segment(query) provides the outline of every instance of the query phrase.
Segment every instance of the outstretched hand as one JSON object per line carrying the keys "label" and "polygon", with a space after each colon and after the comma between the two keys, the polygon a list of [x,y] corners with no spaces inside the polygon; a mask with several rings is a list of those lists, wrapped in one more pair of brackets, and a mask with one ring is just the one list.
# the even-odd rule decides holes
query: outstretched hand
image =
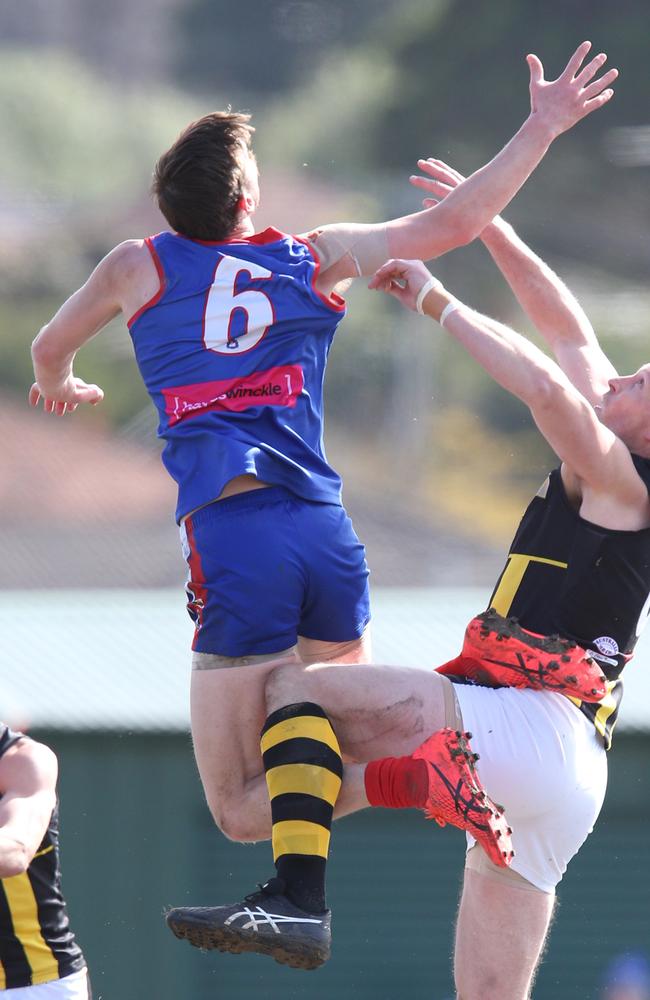
{"label": "outstretched hand", "polygon": [[596,75],[605,64],[607,57],[605,53],[600,53],[583,66],[583,62],[591,49],[591,42],[585,41],[575,51],[564,70],[555,81],[544,80],[544,68],[539,58],[533,54],[526,56],[530,72],[530,88],[531,114],[544,122],[555,137],[566,131],[579,121],[608,102],[614,93],[610,86],[618,76],[618,70],[613,67],[596,80]]}
{"label": "outstretched hand", "polygon": [[53,391],[43,391],[37,382],[30,387],[28,398],[31,406],[38,407],[42,399],[44,411],[59,416],[72,412],[82,403],[95,405],[101,402],[104,397],[103,389],[94,384],[87,384],[81,379],[71,375],[60,387]]}
{"label": "outstretched hand", "polygon": [[[607,103],[613,95],[613,90],[609,85],[618,77],[618,69],[612,68],[597,80],[593,79],[606,61],[607,57],[605,53],[598,54],[580,70],[592,44],[587,41],[581,44],[570,59],[562,74],[554,81],[545,81],[543,65],[536,55],[527,55],[530,74],[531,113],[544,121],[554,134],[558,135],[572,127],[575,123]],[[428,197],[423,200],[424,207],[430,207],[444,199],[451,191],[465,180],[464,176],[442,160],[429,158],[418,160],[418,168],[428,176],[414,175],[410,176],[410,183],[428,193]]]}

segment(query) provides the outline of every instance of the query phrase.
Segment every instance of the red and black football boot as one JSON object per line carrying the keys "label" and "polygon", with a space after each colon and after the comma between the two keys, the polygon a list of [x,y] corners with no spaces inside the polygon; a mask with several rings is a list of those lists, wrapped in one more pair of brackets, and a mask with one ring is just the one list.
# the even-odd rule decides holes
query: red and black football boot
{"label": "red and black football boot", "polygon": [[516,618],[504,618],[492,608],[472,620],[467,628],[461,658],[443,667],[440,672],[461,673],[478,684],[552,691],[590,702],[600,702],[607,693],[607,680],[600,667],[586,651],[575,643],[556,635],[546,636],[533,633],[521,627]]}
{"label": "red and black football boot", "polygon": [[469,742],[471,734],[445,728],[433,734],[411,755],[414,759],[421,759],[427,763],[429,784],[427,804],[424,809],[427,818],[435,820],[441,827],[448,823],[470,833],[483,848],[493,863],[502,867],[509,866],[514,856],[511,839],[512,830],[508,825],[502,807],[493,803],[482,787],[475,766],[478,755],[472,752]]}

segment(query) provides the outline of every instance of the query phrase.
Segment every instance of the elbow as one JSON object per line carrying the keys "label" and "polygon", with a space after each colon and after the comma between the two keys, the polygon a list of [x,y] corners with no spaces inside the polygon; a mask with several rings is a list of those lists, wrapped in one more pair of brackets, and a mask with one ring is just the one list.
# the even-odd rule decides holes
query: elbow
{"label": "elbow", "polygon": [[565,388],[562,383],[555,379],[550,371],[544,368],[534,370],[531,377],[527,402],[535,412],[557,410],[558,405],[565,395]]}

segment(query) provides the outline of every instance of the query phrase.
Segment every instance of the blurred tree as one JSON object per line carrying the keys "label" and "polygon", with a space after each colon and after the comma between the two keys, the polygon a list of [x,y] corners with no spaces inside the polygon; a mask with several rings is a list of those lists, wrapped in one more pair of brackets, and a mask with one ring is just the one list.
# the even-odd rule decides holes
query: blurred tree
{"label": "blurred tree", "polygon": [[229,0],[190,0],[176,12],[180,42],[177,52],[177,73],[181,84],[205,92],[226,91],[235,99],[259,99],[275,92],[299,88],[312,77],[323,57],[333,49],[359,43],[392,5],[395,0],[328,0],[327,4],[314,0],[249,0],[244,4],[234,4]]}
{"label": "blurred tree", "polygon": [[89,67],[122,85],[131,81],[161,81],[168,69],[175,38],[171,25],[173,12],[184,0],[114,0],[109,3],[104,0],[4,0],[0,7],[0,37],[5,47],[31,47],[41,53],[56,49],[85,60]]}
{"label": "blurred tree", "polygon": [[4,51],[0,67],[0,127],[3,137],[3,155],[0,161],[0,199],[21,195],[23,202],[31,200],[36,204],[74,201],[77,209],[85,202],[97,199],[106,200],[147,188],[154,159],[192,115],[193,108],[189,100],[174,91],[157,88],[154,93],[144,89],[121,92],[78,59],[52,52],[40,52],[37,59],[30,50]]}
{"label": "blurred tree", "polygon": [[[310,218],[310,179],[349,188],[348,219],[372,221],[417,210],[421,198],[406,181],[418,155],[441,155],[467,173],[493,155],[528,112],[526,52],[537,51],[552,78],[584,36],[606,50],[622,72],[612,104],[562,138],[507,212],[522,233],[577,291],[618,367],[629,371],[645,360],[649,329],[650,205],[646,190],[650,140],[635,128],[647,124],[646,45],[650,19],[648,0],[620,0],[614,9],[585,0],[503,0],[495,5],[466,0],[253,0],[239,5],[222,0],[165,0],[166,10],[176,9],[177,77],[196,92],[193,98],[176,91],[115,88],[115,74],[47,51],[4,52],[0,70],[0,125],[4,139],[0,170],[0,223],[7,237],[0,247],[2,354],[0,384],[23,391],[29,376],[28,344],[36,330],[111,244],[161,225],[144,212],[152,162],[185,122],[213,107],[252,105],[257,129],[256,146],[263,170],[281,171],[293,201],[304,200],[305,227],[335,218]],[[350,295],[351,310],[333,350],[327,391],[331,426],[356,430],[344,440],[362,482],[374,491],[382,479],[412,487],[413,500],[470,520],[466,471],[473,469],[472,492],[484,492],[485,524],[498,531],[510,517],[496,486],[507,475],[513,505],[535,484],[549,458],[525,411],[490,382],[434,324],[431,328],[358,285]],[[104,417],[140,432],[145,404],[124,327],[118,324],[79,357],[79,372],[107,389]],[[453,291],[477,307],[523,330],[529,329],[485,252],[472,246],[435,262],[435,270]]]}
{"label": "blurred tree", "polygon": [[[4,53],[0,66],[0,130],[3,137],[3,154],[0,160],[0,227],[5,238],[0,246],[0,326],[0,387],[24,394],[32,379],[29,346],[40,326],[50,318],[65,297],[81,284],[100,258],[118,241],[162,228],[150,202],[148,189],[154,159],[196,111],[189,99],[168,90],[118,90],[77,59],[52,52],[17,50]],[[80,355],[78,366],[79,374],[102,384],[108,394],[101,418],[122,424],[146,405],[124,325],[117,325]]]}
{"label": "blurred tree", "polygon": [[[552,0],[544,5],[518,0],[503,0],[489,6],[477,0],[450,3],[442,13],[434,6],[396,40],[389,20],[377,30],[402,72],[402,85],[385,104],[377,121],[375,137],[384,162],[399,165],[401,155],[413,157],[419,153],[418,139],[423,133],[440,137],[459,135],[490,152],[496,135],[509,136],[526,114],[528,69],[523,60],[527,52],[536,52],[544,62],[547,79],[556,78],[571,52],[585,37],[593,41],[593,54],[604,49],[609,53],[610,63],[622,69],[615,104],[606,113],[616,114],[617,124],[637,123],[647,119],[646,76],[646,40],[650,27],[650,7],[642,0],[623,0],[615,6],[595,5],[589,0]],[[604,130],[603,114],[584,121],[574,140],[583,148],[593,146],[594,137]],[[397,7],[393,19],[400,19]]]}

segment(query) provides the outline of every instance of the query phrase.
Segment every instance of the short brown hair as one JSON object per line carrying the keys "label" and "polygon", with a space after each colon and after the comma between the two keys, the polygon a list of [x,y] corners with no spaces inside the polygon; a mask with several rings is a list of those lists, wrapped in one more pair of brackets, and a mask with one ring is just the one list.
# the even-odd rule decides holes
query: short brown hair
{"label": "short brown hair", "polygon": [[189,237],[209,241],[227,240],[233,228],[238,212],[238,205],[242,192],[241,143],[249,144],[253,128],[248,114],[227,111],[208,114],[187,126],[174,143],[159,159],[155,167],[152,188],[162,214],[174,230]]}

